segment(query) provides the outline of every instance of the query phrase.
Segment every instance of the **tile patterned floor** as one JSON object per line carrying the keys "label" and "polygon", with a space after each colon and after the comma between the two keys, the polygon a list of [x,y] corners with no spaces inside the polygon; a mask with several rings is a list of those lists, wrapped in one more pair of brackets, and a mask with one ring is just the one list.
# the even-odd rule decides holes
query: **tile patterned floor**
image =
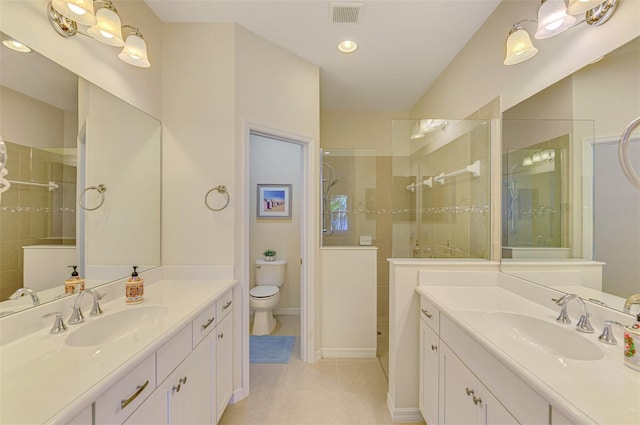
{"label": "tile patterned floor", "polygon": [[[250,396],[236,404],[228,406],[219,425],[299,425],[306,424],[327,425],[392,424],[386,404],[387,384],[386,376],[379,359],[324,359],[313,364],[306,364],[300,360],[299,338],[297,339],[290,364],[250,364]],[[277,316],[278,325],[274,334],[299,336],[299,320],[297,316]]]}

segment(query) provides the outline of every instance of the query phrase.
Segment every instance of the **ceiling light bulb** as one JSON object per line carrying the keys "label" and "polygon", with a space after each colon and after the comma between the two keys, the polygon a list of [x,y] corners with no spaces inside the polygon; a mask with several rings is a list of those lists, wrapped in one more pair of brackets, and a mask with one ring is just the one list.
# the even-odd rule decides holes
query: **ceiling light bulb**
{"label": "ceiling light bulb", "polygon": [[86,25],[94,25],[96,22],[96,18],[93,5],[93,0],[53,0],[52,3],[53,8],[59,13],[67,18],[72,20],[79,24]]}
{"label": "ceiling light bulb", "polygon": [[2,44],[11,49],[18,52],[23,53],[27,53],[31,52],[31,49],[27,46],[20,42],[16,40],[10,39],[2,41]]}
{"label": "ceiling light bulb", "polygon": [[564,0],[544,0],[538,10],[538,27],[534,37],[537,39],[544,39],[552,37],[559,34],[574,25],[576,21],[575,17],[567,14],[567,9]]}
{"label": "ceiling light bulb", "polygon": [[528,33],[521,26],[514,26],[510,32],[507,41],[507,53],[504,62],[505,65],[514,65],[525,61],[536,55],[538,51],[538,49],[534,47]]}
{"label": "ceiling light bulb", "polygon": [[340,42],[338,46],[338,50],[344,53],[351,53],[357,50],[358,46],[356,42],[351,40],[345,40],[341,42]]}

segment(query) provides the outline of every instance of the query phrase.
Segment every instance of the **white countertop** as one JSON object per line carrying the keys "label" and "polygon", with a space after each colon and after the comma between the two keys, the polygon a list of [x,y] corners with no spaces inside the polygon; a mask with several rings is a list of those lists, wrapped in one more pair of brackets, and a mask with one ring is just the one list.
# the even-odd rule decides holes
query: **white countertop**
{"label": "white countertop", "polygon": [[[124,296],[101,306],[105,314],[97,318],[91,317],[85,311],[85,323],[69,326],[66,332],[54,335],[46,328],[0,347],[0,423],[5,424],[25,423],[29,424],[56,423],[69,420],[77,413],[89,405],[102,393],[196,317],[200,310],[212,302],[235,284],[235,280],[162,280],[155,283],[146,285],[144,302],[136,305],[126,305]],[[65,339],[75,331],[90,322],[119,311],[153,305],[167,306],[170,310],[151,331],[140,334],[133,334],[114,343],[85,347],[73,347],[65,344]],[[64,321],[69,317],[65,314]]]}
{"label": "white countertop", "polygon": [[[441,312],[462,328],[473,338],[552,405],[557,408],[569,419],[576,423],[616,424],[640,424],[640,373],[624,365],[623,360],[622,338],[617,335],[618,345],[612,346],[600,343],[597,339],[600,329],[592,334],[582,334],[576,331],[579,337],[594,341],[603,353],[603,358],[590,361],[569,359],[553,353],[543,347],[523,343],[487,319],[486,313],[496,311],[512,312],[544,320],[554,325],[565,327],[554,320],[559,312],[547,308],[500,287],[432,286],[418,286],[417,292],[435,304]],[[572,328],[576,325],[565,325]]]}

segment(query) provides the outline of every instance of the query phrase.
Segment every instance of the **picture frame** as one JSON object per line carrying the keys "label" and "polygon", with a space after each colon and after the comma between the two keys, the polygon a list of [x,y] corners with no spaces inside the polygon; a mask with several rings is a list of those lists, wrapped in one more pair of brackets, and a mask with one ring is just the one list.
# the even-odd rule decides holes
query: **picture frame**
{"label": "picture frame", "polygon": [[257,184],[257,218],[291,218],[291,208],[292,184]]}

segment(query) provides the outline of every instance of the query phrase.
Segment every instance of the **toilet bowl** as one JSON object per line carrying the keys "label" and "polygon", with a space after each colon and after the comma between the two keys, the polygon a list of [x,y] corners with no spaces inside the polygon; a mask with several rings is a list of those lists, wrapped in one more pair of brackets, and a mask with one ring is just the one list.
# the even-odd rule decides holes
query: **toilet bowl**
{"label": "toilet bowl", "polygon": [[273,316],[273,309],[278,305],[280,298],[280,293],[279,288],[284,283],[284,279],[286,264],[286,260],[267,261],[261,260],[257,260],[255,266],[256,286],[249,291],[249,302],[251,310],[255,312],[252,330],[252,335],[267,335],[273,332],[277,322]]}

